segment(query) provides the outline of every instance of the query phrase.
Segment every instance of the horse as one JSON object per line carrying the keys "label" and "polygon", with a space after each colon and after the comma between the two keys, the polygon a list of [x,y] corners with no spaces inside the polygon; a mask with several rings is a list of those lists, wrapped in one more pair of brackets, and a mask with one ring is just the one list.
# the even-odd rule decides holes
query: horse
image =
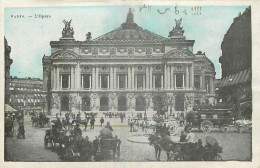
{"label": "horse", "polygon": [[159,137],[152,134],[149,134],[148,140],[149,140],[150,145],[154,146],[155,150],[155,156],[158,162],[159,160],[160,162],[160,155],[162,150],[164,150],[166,152],[167,156],[167,161],[171,160],[170,159],[170,153],[174,151],[173,150],[174,142],[171,141],[166,139],[166,138]]}

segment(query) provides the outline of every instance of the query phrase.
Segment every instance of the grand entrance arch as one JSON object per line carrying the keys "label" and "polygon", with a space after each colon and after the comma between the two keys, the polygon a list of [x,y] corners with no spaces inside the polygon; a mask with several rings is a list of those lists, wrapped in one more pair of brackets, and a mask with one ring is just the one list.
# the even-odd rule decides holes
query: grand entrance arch
{"label": "grand entrance arch", "polygon": [[69,106],[70,102],[69,104],[69,98],[67,96],[63,96],[62,98],[61,96],[61,111],[69,111]]}
{"label": "grand entrance arch", "polygon": [[108,111],[109,109],[108,102],[108,100],[109,102],[108,97],[101,97],[100,100],[100,111]]}
{"label": "grand entrance arch", "polygon": [[145,98],[141,96],[140,96],[136,98],[136,102],[135,105],[136,103],[135,110],[138,111],[145,111],[146,106],[145,103]]}
{"label": "grand entrance arch", "polygon": [[90,105],[90,98],[87,96],[83,98],[82,101],[82,111],[90,111],[91,110]]}
{"label": "grand entrance arch", "polygon": [[118,99],[118,111],[127,111],[127,100],[125,96],[120,96]]}

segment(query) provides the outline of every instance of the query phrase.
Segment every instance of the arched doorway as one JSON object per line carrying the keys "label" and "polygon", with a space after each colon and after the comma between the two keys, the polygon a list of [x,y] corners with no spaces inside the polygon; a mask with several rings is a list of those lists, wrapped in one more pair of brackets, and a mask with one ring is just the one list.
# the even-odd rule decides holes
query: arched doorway
{"label": "arched doorway", "polygon": [[90,98],[86,96],[86,98],[85,96],[82,100],[82,111],[90,111],[91,110],[90,107]]}
{"label": "arched doorway", "polygon": [[108,97],[101,97],[100,102],[100,111],[108,111],[109,110],[108,103]]}
{"label": "arched doorway", "polygon": [[127,100],[125,96],[120,96],[118,99],[118,111],[127,111]]}
{"label": "arched doorway", "polygon": [[138,111],[145,111],[146,106],[145,103],[145,98],[141,96],[136,98],[136,103],[135,110]]}
{"label": "arched doorway", "polygon": [[178,111],[184,111],[184,94],[177,94],[175,100],[176,101],[175,106],[175,110]]}
{"label": "arched doorway", "polygon": [[66,96],[65,96],[61,98],[61,111],[69,111],[69,98]]}

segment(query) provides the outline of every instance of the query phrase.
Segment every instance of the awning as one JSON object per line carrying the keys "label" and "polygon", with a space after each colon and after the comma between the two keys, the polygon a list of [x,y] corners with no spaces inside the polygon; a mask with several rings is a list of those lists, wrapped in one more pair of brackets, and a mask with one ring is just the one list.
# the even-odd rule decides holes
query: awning
{"label": "awning", "polygon": [[11,105],[5,104],[5,110],[4,108],[5,112],[16,112],[17,110],[10,106]]}
{"label": "awning", "polygon": [[244,83],[250,81],[251,81],[251,68],[244,70],[231,75],[227,76],[221,80],[220,88],[221,87],[230,86],[240,83]]}

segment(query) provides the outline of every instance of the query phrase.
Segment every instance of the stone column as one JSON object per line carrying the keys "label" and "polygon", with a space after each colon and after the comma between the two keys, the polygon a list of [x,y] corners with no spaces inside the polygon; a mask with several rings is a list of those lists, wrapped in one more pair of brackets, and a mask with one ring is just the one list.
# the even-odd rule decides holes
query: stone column
{"label": "stone column", "polygon": [[168,77],[167,82],[167,89],[170,89],[170,67],[168,65],[167,70],[167,79]]}
{"label": "stone column", "polygon": [[111,78],[110,83],[110,89],[113,90],[114,88],[114,83],[113,72],[113,68],[114,67],[110,66],[110,80]]}
{"label": "stone column", "polygon": [[153,84],[153,75],[152,71],[153,69],[151,65],[149,68],[149,89],[153,89],[154,85]]}
{"label": "stone column", "polygon": [[202,86],[202,75],[200,75],[200,89],[201,91],[203,87]]}
{"label": "stone column", "polygon": [[205,73],[203,69],[202,72],[202,89],[205,90]]}
{"label": "stone column", "polygon": [[149,89],[149,82],[150,84],[149,78],[150,74],[149,73],[149,68],[147,64],[146,67],[146,71],[145,78],[146,76],[145,82],[146,86],[145,89]]}
{"label": "stone column", "polygon": [[51,87],[52,89],[56,89],[56,68],[54,65],[51,69]]}
{"label": "stone column", "polygon": [[75,88],[75,84],[74,71],[74,66],[72,66],[71,69],[71,89],[74,89]]}
{"label": "stone column", "polygon": [[167,66],[165,64],[164,71],[164,89],[167,89],[167,69],[166,68]]}
{"label": "stone column", "polygon": [[214,79],[213,78],[215,77],[210,77],[210,94],[214,94]]}
{"label": "stone column", "polygon": [[117,84],[117,73],[116,72],[117,68],[118,67],[114,66],[114,75],[113,73],[114,79],[114,89],[117,90],[118,89]]}
{"label": "stone column", "polygon": [[161,74],[161,89],[163,89],[163,83],[164,85],[163,78],[163,74]]}
{"label": "stone column", "polygon": [[133,88],[131,86],[132,81],[130,80],[132,79],[131,76],[131,68],[132,67],[128,66],[128,75],[127,73],[128,81],[127,80],[128,84],[127,88],[129,89]]}
{"label": "stone column", "polygon": [[92,87],[91,85],[92,89],[96,89],[96,84],[95,80],[96,82],[95,76],[96,78],[95,73],[95,68],[96,67],[92,66],[92,82],[91,80],[92,84]]}
{"label": "stone column", "polygon": [[99,89],[100,87],[98,82],[99,80],[99,72],[98,74],[99,70],[99,68],[100,67],[96,66],[96,75],[95,73],[96,77],[95,76],[96,79],[95,84],[96,82],[95,86],[96,84],[96,89]]}
{"label": "stone column", "polygon": [[191,89],[195,88],[194,87],[194,65],[192,63],[191,68],[191,84],[189,84],[193,87]]}
{"label": "stone column", "polygon": [[136,68],[132,67],[132,71],[131,76],[132,83],[131,86],[133,90],[135,87],[135,69]]}
{"label": "stone column", "polygon": [[76,89],[80,89],[81,87],[81,78],[80,73],[81,75],[80,68],[80,64],[78,61],[77,66],[77,67],[75,71],[75,78],[76,76],[75,81],[75,87]]}
{"label": "stone column", "polygon": [[186,83],[185,88],[188,89],[189,87],[189,75],[188,64],[186,67]]}
{"label": "stone column", "polygon": [[[59,67],[57,65],[56,77],[57,81],[56,79],[56,87],[59,91],[60,87],[60,83],[59,85],[60,82],[59,75],[60,77],[59,72]],[[62,82],[62,81],[61,80],[61,82]]]}
{"label": "stone column", "polygon": [[143,88],[144,90],[145,88],[146,80],[145,79],[146,75],[144,73],[143,75],[143,86],[142,84]]}

